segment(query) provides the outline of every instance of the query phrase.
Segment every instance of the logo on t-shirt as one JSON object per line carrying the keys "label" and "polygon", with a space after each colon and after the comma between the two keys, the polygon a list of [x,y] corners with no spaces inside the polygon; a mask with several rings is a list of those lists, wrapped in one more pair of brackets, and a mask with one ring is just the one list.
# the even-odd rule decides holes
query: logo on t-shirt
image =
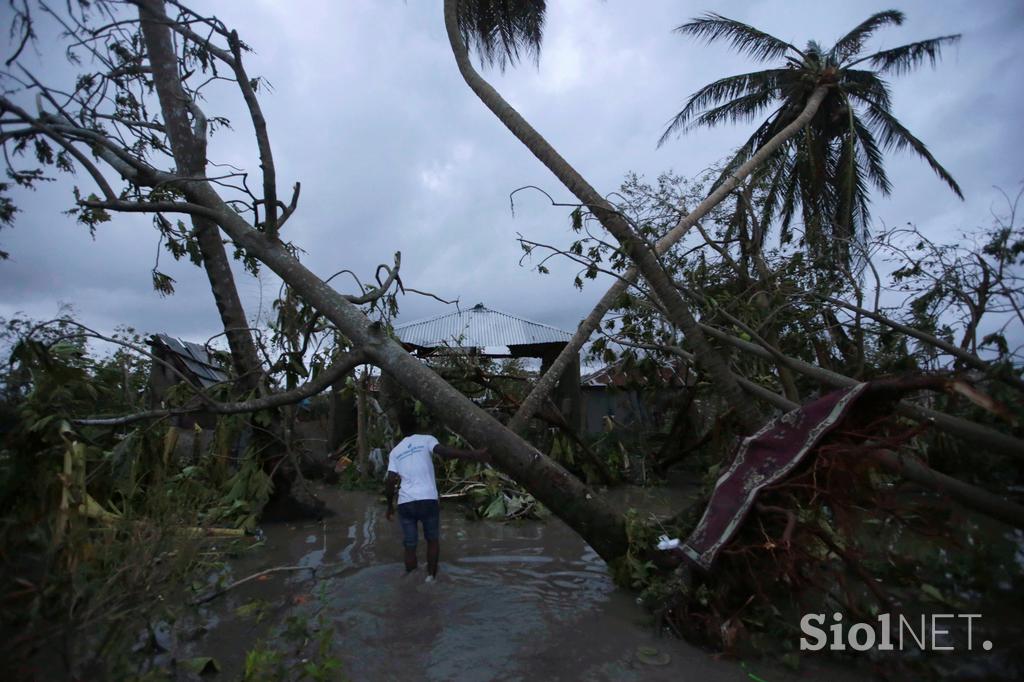
{"label": "logo on t-shirt", "polygon": [[402,452],[398,453],[396,456],[396,461],[400,462],[406,459],[410,456],[418,452],[425,450],[424,445],[414,444],[408,447]]}

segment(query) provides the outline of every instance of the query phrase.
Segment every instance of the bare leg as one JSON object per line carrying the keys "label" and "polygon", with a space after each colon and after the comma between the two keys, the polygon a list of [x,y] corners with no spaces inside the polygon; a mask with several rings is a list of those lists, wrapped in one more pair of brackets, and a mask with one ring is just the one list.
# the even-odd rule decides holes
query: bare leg
{"label": "bare leg", "polygon": [[407,573],[417,569],[417,559],[416,548],[410,548],[406,547],[405,549],[404,558],[405,566]]}
{"label": "bare leg", "polygon": [[430,576],[435,577],[438,569],[439,553],[439,540],[427,540],[427,551],[428,573]]}

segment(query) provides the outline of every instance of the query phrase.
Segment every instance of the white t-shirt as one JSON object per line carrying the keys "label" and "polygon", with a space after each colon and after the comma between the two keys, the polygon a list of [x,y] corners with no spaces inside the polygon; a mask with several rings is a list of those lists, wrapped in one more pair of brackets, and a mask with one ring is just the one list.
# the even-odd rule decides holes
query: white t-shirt
{"label": "white t-shirt", "polygon": [[388,471],[397,473],[401,478],[398,500],[398,504],[427,499],[438,500],[438,495],[432,458],[433,448],[440,442],[431,435],[413,435],[403,439],[389,454]]}

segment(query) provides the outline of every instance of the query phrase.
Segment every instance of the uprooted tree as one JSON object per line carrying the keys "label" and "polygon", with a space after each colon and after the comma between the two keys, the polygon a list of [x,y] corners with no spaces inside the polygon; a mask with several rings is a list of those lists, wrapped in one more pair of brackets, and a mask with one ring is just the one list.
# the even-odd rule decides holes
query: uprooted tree
{"label": "uprooted tree", "polygon": [[[65,90],[49,86],[24,69],[5,75],[12,94],[0,96],[0,137],[11,159],[31,149],[40,167],[8,170],[15,183],[28,186],[44,178],[45,166],[84,172],[96,189],[76,191],[76,218],[93,230],[119,212],[151,214],[162,235],[186,252],[193,248],[208,273],[243,390],[231,401],[196,393],[194,406],[79,421],[80,426],[118,425],[200,408],[216,413],[239,414],[288,405],[326,389],[361,364],[375,365],[466,441],[489,449],[496,464],[575,530],[608,562],[627,567],[634,577],[646,571],[644,534],[572,475],[520,436],[562,373],[612,309],[633,315],[610,341],[682,360],[702,375],[718,403],[727,407],[731,434],[750,437],[765,426],[773,409],[791,410],[822,386],[850,387],[878,374],[866,370],[867,334],[908,336],[1011,391],[1019,402],[1020,368],[1004,353],[995,361],[982,359],[970,334],[960,344],[864,305],[864,288],[848,267],[839,278],[822,278],[821,264],[792,254],[776,258],[765,251],[766,236],[781,207],[785,226],[798,205],[817,223],[838,220],[843,257],[865,247],[859,231],[866,221],[864,180],[842,172],[861,162],[884,189],[878,145],[852,112],[861,96],[893,148],[908,144],[932,162],[889,114],[887,92],[876,76],[849,68],[872,30],[903,19],[897,12],[874,15],[826,53],[816,46],[802,51],[738,23],[715,16],[690,24],[690,34],[728,38],[757,57],[774,57],[795,51],[799,90],[751,139],[697,204],[668,206],[667,221],[642,221],[634,206],[609,202],[479,75],[471,63],[469,45],[500,66],[539,48],[545,3],[445,0],[444,21],[457,66],[472,91],[575,195],[574,220],[579,229],[596,222],[603,234],[584,260],[588,274],[604,270],[619,279],[579,327],[572,342],[537,384],[506,427],[405,350],[366,310],[398,284],[398,264],[378,286],[345,295],[303,265],[285,238],[288,220],[299,208],[299,183],[287,202],[280,196],[269,130],[258,101],[259,82],[243,66],[247,47],[234,30],[177,2],[132,0],[53,15],[64,23],[73,53],[87,56],[96,68]],[[250,264],[268,268],[282,279],[308,330],[328,325],[339,337],[339,350],[315,378],[302,385],[292,373],[283,392],[266,387],[220,240],[224,235]],[[246,105],[260,159],[260,189],[250,190],[243,172],[209,173],[205,139],[223,120],[202,110],[202,88],[223,80],[231,83]],[[870,420],[845,437],[840,455],[876,438],[870,450],[881,464],[1005,520],[1020,523],[1019,507],[892,453],[917,434],[890,424],[870,430]],[[900,416],[975,444],[1000,457],[1020,457],[1024,442],[1005,428],[907,400],[894,408]],[[697,107],[745,93],[749,100],[698,120],[707,123],[750,116],[796,85],[774,74],[743,88],[727,84],[697,100]],[[900,72],[936,55],[945,38],[867,56],[875,66]],[[908,382],[886,395],[895,402],[916,387],[955,391],[991,406],[959,382]],[[795,143],[820,142],[821,164],[839,174],[812,178]],[[792,296],[815,302],[821,316],[800,320],[786,312]],[[769,517],[794,518],[780,503],[814,504],[794,493],[757,511]],[[696,230],[701,250],[715,253],[712,265],[675,247]],[[811,326],[805,340],[821,342],[797,348],[788,340],[800,325]],[[285,340],[296,358],[307,349],[302,331]],[[1005,234],[999,247],[1011,262],[1019,256]],[[656,339],[642,331],[644,324],[672,330]],[[840,349],[841,363],[817,351],[822,345]],[[867,474],[858,468],[843,481],[863,484]],[[29,35],[32,22],[26,10],[17,24]],[[5,197],[3,218],[10,223],[15,208]],[[701,222],[713,218],[722,231],[717,236]],[[580,258],[589,245],[582,243],[565,254]],[[823,236],[809,241],[819,259]],[[770,386],[754,379],[773,376]]]}

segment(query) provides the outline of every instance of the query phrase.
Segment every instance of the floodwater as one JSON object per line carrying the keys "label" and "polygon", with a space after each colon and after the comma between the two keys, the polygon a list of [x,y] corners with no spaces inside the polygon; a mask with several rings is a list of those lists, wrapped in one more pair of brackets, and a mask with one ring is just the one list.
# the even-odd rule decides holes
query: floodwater
{"label": "floodwater", "polygon": [[[237,587],[200,608],[197,619],[181,619],[167,647],[178,660],[194,656],[214,656],[220,664],[219,679],[237,679],[245,668],[246,652],[259,647],[281,646],[283,625],[305,620],[328,630],[331,653],[342,665],[329,679],[376,680],[698,680],[702,682],[810,679],[853,680],[861,677],[812,668],[787,674],[767,663],[724,660],[666,634],[660,636],[632,594],[614,586],[600,557],[558,519],[507,523],[465,520],[457,504],[442,504],[441,564],[437,582],[425,583],[425,544],[419,546],[420,570],[405,576],[398,520],[388,522],[377,495],[326,488],[318,491],[336,515],[321,522],[265,526],[266,544],[230,562],[228,582],[277,566],[304,566],[310,569],[278,572]],[[641,493],[653,512],[669,507],[669,492]],[[617,490],[615,503],[628,501]]]}

